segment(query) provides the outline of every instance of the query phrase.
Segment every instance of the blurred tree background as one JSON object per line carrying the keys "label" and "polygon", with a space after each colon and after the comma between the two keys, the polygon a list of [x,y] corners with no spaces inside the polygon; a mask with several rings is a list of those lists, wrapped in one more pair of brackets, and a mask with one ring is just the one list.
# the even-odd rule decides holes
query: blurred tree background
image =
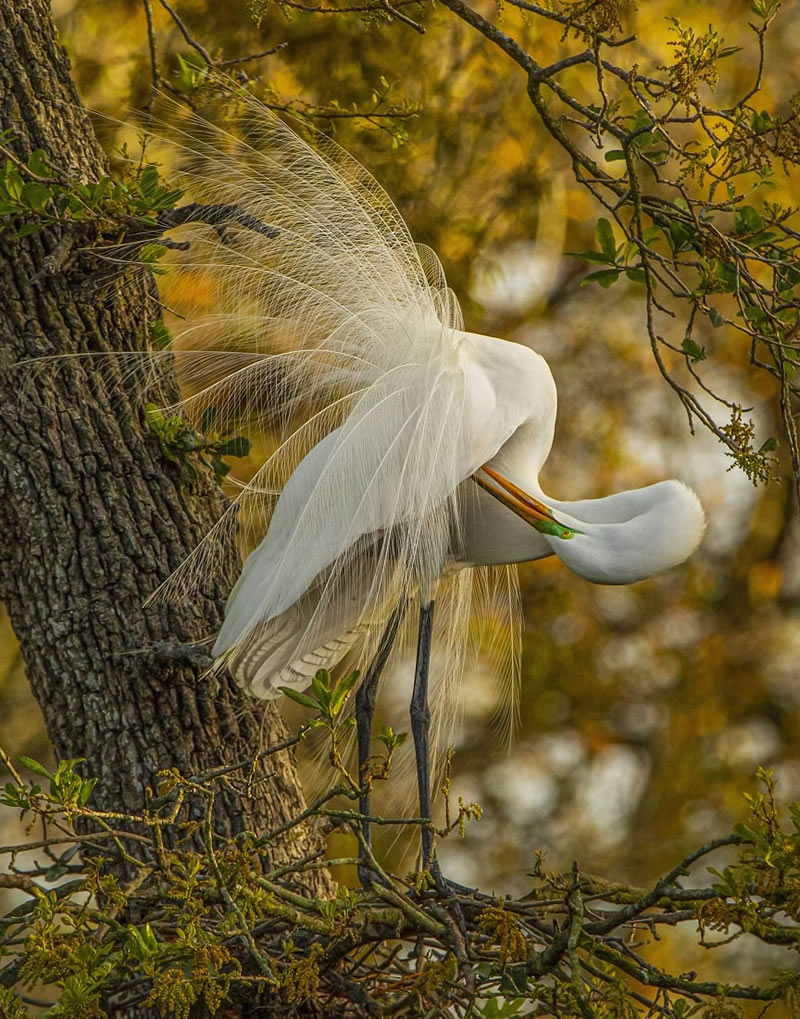
{"label": "blurred tree background", "polygon": [[[182,0],[176,9],[187,30],[217,61],[277,49],[237,66],[279,106],[288,106],[333,136],[373,173],[392,196],[416,239],[435,248],[464,307],[467,328],[528,344],[549,360],[561,404],[544,489],[566,499],[597,496],[673,476],[697,489],[709,517],[707,537],[692,561],[667,575],[629,588],[591,587],[553,561],[523,567],[524,641],[520,724],[509,753],[491,723],[496,700],[488,673],[464,676],[464,725],[454,764],[454,792],[485,807],[483,820],[440,847],[444,871],[459,881],[523,894],[540,849],[549,868],[564,869],[577,857],[605,876],[644,884],[702,842],[726,832],[748,812],[742,793],[753,790],[756,764],[775,768],[781,800],[800,798],[800,686],[797,682],[800,535],[788,453],[779,445],[777,479],[756,488],[705,428],[691,435],[680,402],[661,378],[645,332],[642,284],[623,277],[611,290],[580,284],[590,267],[565,253],[596,248],[595,225],[603,211],[575,180],[568,156],[547,136],[526,95],[526,78],[507,57],[442,6],[400,5],[401,17],[339,13],[289,0],[225,4]],[[152,17],[162,88],[179,88],[200,59],[164,5],[133,0],[54,0],[53,7],[82,98],[97,114],[122,119],[151,102],[152,75],[147,19]],[[626,5],[623,34],[634,33],[642,74],[673,63],[674,16],[701,36],[712,22],[736,51],[721,60],[713,103],[723,106],[749,90],[759,53],[750,0],[683,3]],[[780,385],[750,365],[746,339],[709,323],[694,335],[710,354],[704,380],[730,401],[752,409],[757,446],[780,432]],[[7,751],[47,760],[46,739],[9,625],[0,615],[0,736]],[[800,5],[791,1],[777,14],[758,106],[786,111],[800,86]],[[480,9],[545,65],[582,47],[562,26],[501,3]],[[598,94],[594,67],[579,66],[559,79],[587,104]],[[397,670],[384,709],[396,719],[404,712],[411,676]],[[792,172],[774,187],[755,191],[750,202],[791,201]],[[166,303],[177,308],[204,298],[165,278]],[[763,977],[768,961],[744,945],[739,975]],[[100,130],[111,148],[118,141],[112,120]],[[239,474],[255,469],[252,457],[233,466]],[[709,81],[699,85],[701,98],[711,99]],[[721,962],[699,959],[705,971]],[[720,406],[720,427],[730,414]]]}

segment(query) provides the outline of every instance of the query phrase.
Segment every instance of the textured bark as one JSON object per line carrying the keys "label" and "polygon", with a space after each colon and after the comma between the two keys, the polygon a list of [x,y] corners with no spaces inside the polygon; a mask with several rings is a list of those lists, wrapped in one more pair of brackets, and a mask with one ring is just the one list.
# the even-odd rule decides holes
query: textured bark
{"label": "textured bark", "polygon": [[[70,352],[140,350],[147,346],[150,320],[159,314],[148,273],[128,274],[98,288],[98,264],[81,239],[57,227],[17,241],[0,236],[0,598],[5,599],[57,756],[87,758],[86,772],[100,777],[94,800],[102,807],[138,809],[159,768],[176,767],[187,776],[246,759],[260,746],[284,740],[286,732],[278,710],[256,711],[227,678],[219,684],[202,680],[194,668],[161,659],[148,650],[156,640],[184,643],[214,634],[219,625],[225,597],[239,567],[234,547],[221,548],[216,584],[190,605],[142,607],[146,598],[193,547],[219,514],[221,494],[206,474],[190,487],[145,430],[138,399],[84,361],[29,376],[17,366],[22,359]],[[94,180],[107,173],[103,155],[70,78],[68,60],[57,42],[46,0],[0,0],[0,130],[15,130],[8,147],[23,161],[36,148],[44,148],[60,174],[73,179]],[[216,826],[220,832],[261,831],[296,815],[303,806],[291,757],[272,757],[254,799],[227,788],[218,800]],[[278,860],[319,849],[320,836],[308,830],[276,852]],[[328,880],[322,874],[315,890],[325,892]]]}

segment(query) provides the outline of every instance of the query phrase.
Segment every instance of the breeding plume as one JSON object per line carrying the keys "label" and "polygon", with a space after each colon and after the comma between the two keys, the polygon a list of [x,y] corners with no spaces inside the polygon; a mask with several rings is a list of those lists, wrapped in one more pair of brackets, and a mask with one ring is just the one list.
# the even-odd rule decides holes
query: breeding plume
{"label": "breeding plume", "polygon": [[[537,478],[553,442],[557,392],[547,362],[526,346],[464,331],[460,309],[433,251],[415,244],[389,197],[358,163],[325,138],[306,141],[250,98],[234,134],[198,120],[180,139],[193,199],[218,212],[217,228],[193,228],[188,269],[213,288],[214,314],[189,326],[177,356],[191,416],[210,410],[228,431],[258,430],[278,437],[278,446],[218,526],[261,531],[230,597],[213,653],[251,695],[277,697],[282,686],[304,689],[317,670],[351,656],[364,664],[377,653],[369,684],[373,686],[408,604],[420,611],[417,671],[412,713],[423,816],[429,816],[427,764],[427,682],[434,600],[438,603],[435,639],[446,649],[444,679],[457,681],[466,646],[469,606],[477,595],[515,615],[515,563],[557,555],[569,569],[592,582],[620,585],[650,577],[687,559],[700,541],[705,519],[695,494],[675,480],[599,499],[559,502],[542,491]],[[167,586],[188,591],[214,567],[214,533]],[[374,691],[364,689],[359,700],[363,718],[374,702]],[[369,751],[361,725],[361,761]],[[514,643],[511,623],[501,631]]]}

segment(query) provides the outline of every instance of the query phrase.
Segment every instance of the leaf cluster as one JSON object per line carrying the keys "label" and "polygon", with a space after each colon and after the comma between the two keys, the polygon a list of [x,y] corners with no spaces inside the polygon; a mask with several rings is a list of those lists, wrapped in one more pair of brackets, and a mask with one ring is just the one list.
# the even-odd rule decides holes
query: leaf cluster
{"label": "leaf cluster", "polygon": [[[681,400],[691,428],[698,422],[713,433],[736,463],[757,483],[775,476],[775,463],[747,430],[737,427],[735,406],[708,381],[713,362],[736,360],[772,377],[796,485],[800,485],[800,451],[792,406],[800,394],[796,380],[800,295],[796,275],[800,241],[796,207],[773,196],[776,189],[789,194],[798,159],[798,104],[793,96],[778,96],[777,109],[767,110],[755,100],[763,88],[772,29],[781,5],[765,0],[752,4],[751,44],[741,48],[752,56],[752,81],[733,102],[714,104],[712,92],[740,46],[729,45],[713,24],[703,33],[675,18],[670,19],[672,62],[659,66],[633,34],[619,38],[627,19],[626,5],[572,2],[537,4],[524,0],[507,0],[508,6],[519,8],[525,22],[560,24],[562,44],[578,38],[585,47],[566,46],[549,65],[525,47],[529,35],[519,28],[502,30],[462,0],[442,0],[450,11],[528,74],[528,96],[545,131],[568,158],[576,181],[588,190],[605,212],[595,228],[600,250],[577,252],[579,258],[599,265],[586,281],[609,289],[623,281],[644,286],[642,298],[648,341],[659,371]],[[718,422],[720,409],[732,419],[728,428]]]}
{"label": "leaf cluster", "polygon": [[[190,420],[180,415],[165,416],[155,404],[147,404],[144,409],[146,422],[150,432],[159,443],[165,456],[186,471],[190,481],[196,477],[196,471],[190,459],[191,454],[196,454],[202,464],[212,471],[219,484],[232,467],[222,457],[244,458],[249,454],[251,446],[249,439],[244,436],[216,431],[217,410],[213,407],[206,408],[201,419],[199,429],[194,426]],[[168,343],[168,336],[163,329],[157,329],[157,336],[161,343]]]}
{"label": "leaf cluster", "polygon": [[[136,815],[92,809],[90,780],[78,775],[79,761],[65,761],[54,774],[27,758],[19,763],[48,782],[47,788],[25,781],[14,766],[2,803],[44,825],[40,842],[32,844],[47,860],[23,865],[19,854],[27,845],[0,849],[8,864],[2,885],[21,891],[24,900],[0,918],[0,1003],[4,1015],[18,1016],[33,988],[45,986],[51,1016],[105,1017],[146,1006],[165,1016],[219,1015],[247,1002],[290,1017],[311,1000],[333,1015],[430,1014],[496,1017],[524,1014],[593,1016],[740,1017],[743,1002],[759,1001],[768,1015],[770,1003],[798,1001],[798,977],[789,969],[761,985],[721,984],[663,970],[647,958],[646,937],[680,924],[695,925],[708,949],[747,936],[794,952],[800,915],[800,804],[791,805],[788,828],[782,824],[770,773],[759,772],[764,791],[750,799],[751,820],[731,834],[696,850],[647,890],[583,875],[576,864],[569,874],[548,873],[539,857],[529,893],[519,901],[454,887],[442,893],[412,874],[405,880],[385,870],[364,845],[371,883],[355,890],[341,886],[335,900],[318,900],[304,887],[304,873],[329,863],[356,868],[356,860],[311,858],[271,864],[271,848],[297,825],[333,819],[358,841],[364,817],[335,805],[337,796],[355,796],[345,785],[329,790],[296,819],[269,832],[219,836],[210,821],[220,777],[187,779],[171,770]],[[712,881],[684,887],[680,878],[711,852],[724,847],[737,851],[727,868],[708,868]],[[313,700],[318,711],[336,716],[337,687],[319,676]],[[204,821],[182,819],[181,807],[192,799]],[[415,819],[374,820],[415,830]],[[239,767],[245,777],[256,763],[248,760]]]}
{"label": "leaf cluster", "polygon": [[[173,208],[184,195],[183,189],[170,186],[161,177],[157,164],[139,162],[122,178],[107,176],[91,183],[63,178],[50,165],[51,157],[42,149],[35,150],[23,164],[7,147],[13,139],[12,132],[0,133],[0,154],[7,156],[0,170],[0,232],[10,239],[26,237],[54,224],[81,230],[85,243],[93,238],[96,244],[108,233],[118,234],[121,225],[158,232],[158,215]],[[153,269],[166,248],[146,244],[139,247],[139,258]]]}

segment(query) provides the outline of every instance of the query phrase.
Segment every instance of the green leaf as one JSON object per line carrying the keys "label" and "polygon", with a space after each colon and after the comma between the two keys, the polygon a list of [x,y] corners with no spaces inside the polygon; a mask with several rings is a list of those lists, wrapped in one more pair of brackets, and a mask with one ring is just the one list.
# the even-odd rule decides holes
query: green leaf
{"label": "green leaf", "polygon": [[387,725],[383,727],[377,738],[380,741],[384,744],[388,752],[391,753],[405,743],[408,737],[408,732],[394,733],[393,728]]}
{"label": "green leaf", "polygon": [[27,181],[23,187],[21,197],[21,202],[27,207],[36,212],[43,212],[46,206],[53,196],[52,190],[43,184],[35,181]]}
{"label": "green leaf", "polygon": [[674,254],[684,250],[690,249],[691,245],[687,243],[690,234],[686,226],[678,220],[670,220],[668,226],[668,237]]}
{"label": "green leaf", "polygon": [[768,318],[767,314],[763,309],[756,305],[746,305],[744,309],[744,316],[746,320],[757,326],[765,322]]}
{"label": "green leaf", "polygon": [[774,12],[777,10],[780,5],[781,0],[754,0],[751,9],[753,13],[765,20]]}
{"label": "green leaf", "polygon": [[319,669],[312,680],[312,688],[320,703],[323,708],[329,709],[332,697],[331,683],[331,679],[329,671],[325,669]]}
{"label": "green leaf", "polygon": [[628,279],[636,283],[642,284],[646,284],[646,276],[644,268],[639,267],[626,270],[626,275]]}
{"label": "green leaf", "polygon": [[251,446],[250,440],[243,436],[236,436],[225,441],[217,445],[217,451],[220,455],[229,456],[240,458],[245,457],[249,454]]}
{"label": "green leaf", "polygon": [[713,265],[713,280],[716,285],[725,292],[736,292],[738,284],[736,268],[731,262],[721,260],[711,264]]}
{"label": "green leaf", "polygon": [[219,481],[229,473],[231,469],[231,465],[222,460],[218,453],[216,453],[211,457],[210,465],[216,476]]}
{"label": "green leaf", "polygon": [[151,324],[150,329],[150,337],[153,347],[157,350],[164,350],[170,348],[172,341],[172,335],[162,319],[158,319]]}
{"label": "green leaf", "polygon": [[51,779],[54,777],[45,767],[35,760],[26,756],[20,756],[18,759],[18,763],[32,772],[44,778]]}
{"label": "green leaf", "polygon": [[643,148],[648,145],[651,145],[661,137],[652,131],[647,131],[636,135],[632,142],[633,145],[638,148]]}
{"label": "green leaf", "polygon": [[778,289],[783,292],[793,289],[800,281],[800,268],[789,265],[779,267],[778,274],[779,281],[778,284]]}
{"label": "green leaf", "polygon": [[613,269],[611,270],[604,270],[590,274],[581,281],[580,286],[582,287],[591,283],[597,283],[604,288],[608,289],[616,282],[619,277],[621,270]]}
{"label": "green leaf", "polygon": [[49,176],[52,172],[52,168],[45,162],[46,153],[44,149],[39,148],[32,152],[27,161],[27,168],[33,175],[44,177]]}
{"label": "green leaf", "polygon": [[770,437],[764,442],[758,450],[759,455],[775,451],[778,447],[778,441],[774,437]]}
{"label": "green leaf", "polygon": [[143,169],[140,175],[138,183],[139,191],[145,199],[151,198],[160,190],[159,185],[159,174],[157,166],[150,164]]}
{"label": "green leaf", "polygon": [[278,688],[283,694],[302,706],[316,710],[320,707],[319,703],[308,696],[290,687],[282,686]]}
{"label": "green leaf", "polygon": [[743,206],[736,211],[735,218],[735,232],[738,234],[756,233],[762,231],[764,227],[763,219],[756,209],[751,206]]}
{"label": "green leaf", "polygon": [[723,317],[717,309],[709,306],[708,313],[709,317],[712,323],[715,327],[720,327],[724,325],[725,321]]}
{"label": "green leaf", "polygon": [[24,185],[24,181],[19,173],[11,163],[7,161],[3,182],[6,191],[10,199],[16,202],[20,201]]}
{"label": "green leaf", "polygon": [[775,233],[767,231],[757,233],[753,236],[748,238],[747,242],[750,247],[757,248],[773,242],[777,236]]}
{"label": "green leaf", "polygon": [[78,802],[80,806],[85,806],[88,801],[97,782],[97,778],[91,778],[83,782],[78,798]]}
{"label": "green leaf", "polygon": [[161,411],[154,403],[146,403],[144,409],[146,423],[152,430],[157,431],[159,427],[164,425],[165,420]]}
{"label": "green leaf", "polygon": [[606,152],[604,158],[606,162],[624,161],[626,157],[624,150],[613,150]]}
{"label": "green leaf", "polygon": [[101,205],[107,196],[113,189],[114,185],[112,178],[104,178],[99,181],[95,182],[87,187],[87,199],[92,208],[96,208]]}
{"label": "green leaf", "polygon": [[355,685],[360,674],[357,669],[348,675],[342,678],[336,686],[331,699],[330,708],[332,716],[338,714],[347,696]]}
{"label": "green leaf", "polygon": [[[757,835],[754,830],[743,823],[736,823],[733,828],[733,833],[748,841],[755,842],[757,839]],[[721,876],[718,871],[713,871],[717,876]]]}
{"label": "green leaf", "polygon": [[687,337],[682,342],[682,349],[693,364],[706,359],[705,349],[701,347],[693,340]]}
{"label": "green leaf", "polygon": [[139,260],[144,263],[151,265],[156,262],[167,253],[167,247],[156,243],[148,243],[141,247],[138,254]]}
{"label": "green leaf", "polygon": [[614,259],[610,258],[606,255],[595,251],[587,251],[583,252],[565,252],[565,255],[581,259],[588,262],[598,263],[607,265],[614,263]]}
{"label": "green leaf", "polygon": [[604,253],[609,259],[613,261],[616,255],[616,246],[613,229],[610,222],[604,218],[600,218],[596,224],[595,233],[601,248]]}

